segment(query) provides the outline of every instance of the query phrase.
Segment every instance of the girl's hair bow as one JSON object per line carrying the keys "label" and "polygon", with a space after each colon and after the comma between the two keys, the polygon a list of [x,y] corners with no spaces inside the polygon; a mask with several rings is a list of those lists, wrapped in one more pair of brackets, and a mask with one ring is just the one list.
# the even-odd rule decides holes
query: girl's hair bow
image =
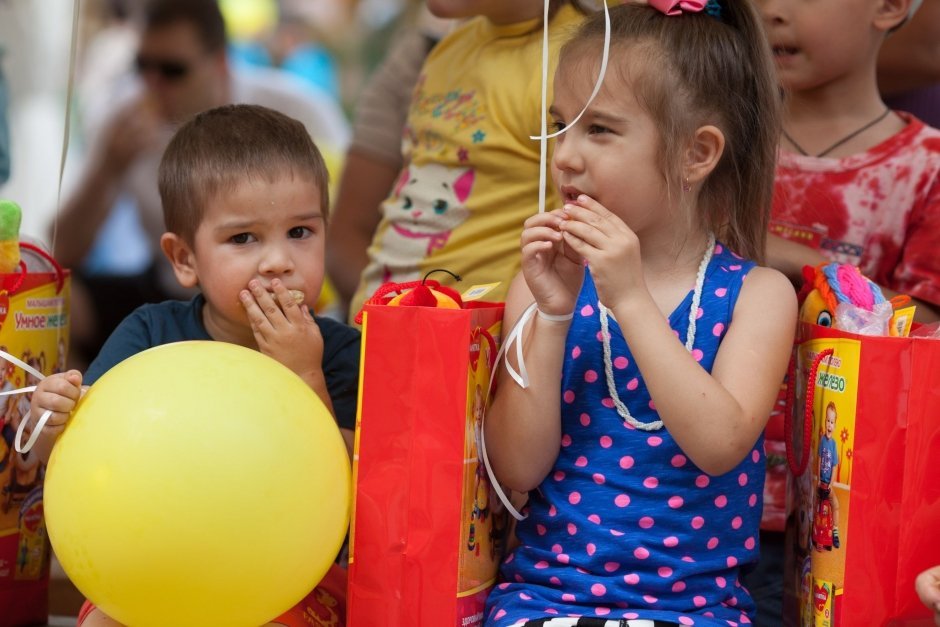
{"label": "girl's hair bow", "polygon": [[654,8],[669,16],[679,15],[685,12],[696,13],[701,12],[705,7],[707,3],[703,0],[648,0],[648,4]]}
{"label": "girl's hair bow", "polygon": [[719,0],[647,0],[648,5],[660,11],[668,16],[675,16],[684,13],[699,13],[703,10],[713,17],[721,19],[721,11]]}

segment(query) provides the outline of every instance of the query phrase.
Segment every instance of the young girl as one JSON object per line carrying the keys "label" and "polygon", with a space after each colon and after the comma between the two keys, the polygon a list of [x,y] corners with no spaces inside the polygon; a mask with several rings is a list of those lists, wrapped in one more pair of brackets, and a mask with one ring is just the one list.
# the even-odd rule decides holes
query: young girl
{"label": "young girl", "polygon": [[731,625],[752,622],[753,602],[738,581],[740,566],[756,561],[764,467],[761,433],[788,361],[796,317],[795,295],[785,276],[749,261],[761,258],[772,187],[778,116],[770,59],[756,13],[747,1],[698,3],[649,1],[652,6],[624,5],[611,9],[611,61],[600,91],[580,120],[573,122],[591,93],[604,45],[604,16],[598,13],[563,49],[556,76],[552,114],[560,130],[551,169],[565,206],[528,219],[522,238],[522,274],[511,286],[506,305],[507,329],[517,320],[529,321],[520,333],[522,359],[510,359],[485,424],[486,446],[497,477],[512,489],[530,493],[527,518],[518,525],[519,547],[503,562],[501,583],[488,598],[487,626],[548,625]]}

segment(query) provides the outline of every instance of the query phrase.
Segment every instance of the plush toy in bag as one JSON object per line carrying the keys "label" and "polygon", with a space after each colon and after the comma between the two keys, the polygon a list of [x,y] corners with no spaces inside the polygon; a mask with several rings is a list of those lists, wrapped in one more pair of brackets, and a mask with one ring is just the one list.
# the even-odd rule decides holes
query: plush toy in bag
{"label": "plush toy in bag", "polygon": [[865,335],[907,335],[912,317],[906,309],[897,309],[911,300],[906,296],[897,296],[889,300],[885,299],[879,286],[863,275],[856,265],[833,262],[815,266],[803,266],[804,283],[799,295],[800,308],[800,321],[841,329]]}

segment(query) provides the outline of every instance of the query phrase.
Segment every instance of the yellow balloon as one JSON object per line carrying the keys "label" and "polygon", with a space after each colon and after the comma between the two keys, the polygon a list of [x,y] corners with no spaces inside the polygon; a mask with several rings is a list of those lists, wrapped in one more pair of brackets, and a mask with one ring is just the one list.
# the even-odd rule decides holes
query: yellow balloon
{"label": "yellow balloon", "polygon": [[170,344],[144,351],[113,368],[88,390],[52,453],[45,480],[45,515],[50,541],[66,573],[82,593],[118,622],[135,627],[257,627],[298,603],[319,582],[341,547],[348,526],[351,483],[349,459],[334,419],[311,389],[286,367],[256,351],[222,342],[199,341]]}

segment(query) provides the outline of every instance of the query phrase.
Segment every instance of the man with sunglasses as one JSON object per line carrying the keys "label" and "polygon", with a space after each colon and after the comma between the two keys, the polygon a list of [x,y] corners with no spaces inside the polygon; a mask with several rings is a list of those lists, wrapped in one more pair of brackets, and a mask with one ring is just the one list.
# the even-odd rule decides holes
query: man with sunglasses
{"label": "man with sunglasses", "polygon": [[73,311],[73,346],[81,353],[92,356],[116,324],[140,304],[190,296],[181,292],[165,259],[152,253],[153,265],[141,274],[126,276],[104,276],[83,274],[81,266],[118,199],[132,201],[153,252],[159,251],[159,239],[165,229],[157,186],[157,168],[164,150],[176,128],[195,114],[228,103],[260,104],[300,120],[326,155],[341,154],[349,140],[349,125],[338,103],[326,94],[281,71],[270,69],[245,69],[229,64],[224,21],[216,0],[149,0],[142,12],[142,29],[134,62],[136,75],[108,104],[108,112],[101,117],[100,131],[89,135],[90,144],[79,180],[59,211],[55,252],[59,262],[76,270]]}

